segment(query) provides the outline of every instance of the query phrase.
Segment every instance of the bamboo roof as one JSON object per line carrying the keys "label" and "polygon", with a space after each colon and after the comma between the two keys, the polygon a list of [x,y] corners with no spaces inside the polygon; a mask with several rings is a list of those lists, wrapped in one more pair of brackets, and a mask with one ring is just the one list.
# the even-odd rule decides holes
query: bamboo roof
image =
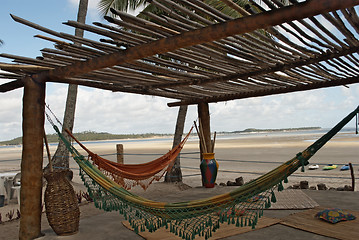
{"label": "bamboo roof", "polygon": [[42,31],[47,34],[34,36],[54,43],[54,48],[42,48],[40,57],[32,58],[0,53],[0,57],[12,59],[14,64],[0,63],[0,68],[6,72],[0,72],[0,78],[11,80],[0,85],[0,93],[23,87],[23,77],[30,75],[43,81],[75,84],[109,90],[164,97],[174,99],[168,106],[196,104],[202,102],[214,102],[291,92],[351,84],[359,82],[359,61],[358,50],[359,18],[355,6],[359,5],[359,0],[310,0],[299,3],[295,0],[290,0],[288,6],[284,6],[277,0],[250,1],[251,5],[241,8],[230,0],[221,0],[240,17],[236,18],[219,11],[199,0],[152,0],[151,4],[161,9],[161,13],[144,12],[136,17],[125,13],[112,10],[118,17],[105,17],[108,23],[83,24],[73,21],[68,21],[63,24],[99,35],[98,41],[77,37],[73,35],[52,30],[12,15],[13,19],[18,22]]}

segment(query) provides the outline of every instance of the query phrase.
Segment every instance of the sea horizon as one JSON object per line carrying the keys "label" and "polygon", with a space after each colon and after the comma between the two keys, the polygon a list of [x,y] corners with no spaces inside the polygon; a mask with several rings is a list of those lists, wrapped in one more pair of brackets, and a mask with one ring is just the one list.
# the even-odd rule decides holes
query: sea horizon
{"label": "sea horizon", "polygon": [[[287,130],[279,131],[273,128],[273,131],[267,130],[263,131],[259,131],[247,132],[223,132],[217,133],[216,138],[218,140],[227,140],[245,138],[261,137],[266,136],[270,137],[285,136],[315,135],[324,135],[331,128],[307,129],[299,129],[297,130]],[[139,138],[117,139],[98,140],[80,141],[86,145],[98,144],[119,143],[117,144],[126,143],[130,143],[153,142],[160,142],[173,141],[173,133],[171,136],[170,134],[165,136],[156,136],[145,138]],[[357,134],[355,128],[344,128],[338,133],[345,134],[345,137],[353,137]],[[17,148],[22,147],[22,144],[18,144],[16,145],[0,145],[0,149],[13,148]],[[191,135],[188,141],[194,141],[198,140],[197,134]],[[54,146],[58,145],[58,142],[49,143],[49,146]],[[75,141],[72,145],[78,145]],[[311,140],[306,141],[315,141],[316,139]]]}

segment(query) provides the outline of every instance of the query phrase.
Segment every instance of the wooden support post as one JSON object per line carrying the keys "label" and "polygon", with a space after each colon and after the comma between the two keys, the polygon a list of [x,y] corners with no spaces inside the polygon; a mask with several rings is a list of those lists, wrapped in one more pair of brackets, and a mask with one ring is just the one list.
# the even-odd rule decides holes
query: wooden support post
{"label": "wooden support post", "polygon": [[123,164],[124,162],[124,157],[123,152],[124,154],[123,144],[118,144],[116,145],[117,153],[117,163]]}
{"label": "wooden support post", "polygon": [[25,77],[24,82],[23,109],[23,121],[22,125],[23,131],[23,145],[21,167],[21,189],[20,200],[21,204],[20,209],[21,215],[20,222],[19,239],[25,239],[23,240],[33,239],[41,236],[42,191],[43,163],[43,147],[44,125],[45,93],[45,84],[34,80],[30,77]]}
{"label": "wooden support post", "polygon": [[209,108],[209,107],[208,103],[203,103],[203,102],[198,104],[198,115],[200,120],[199,122],[200,128],[202,131],[206,148],[209,151],[211,151],[212,144],[211,141],[210,121]]}

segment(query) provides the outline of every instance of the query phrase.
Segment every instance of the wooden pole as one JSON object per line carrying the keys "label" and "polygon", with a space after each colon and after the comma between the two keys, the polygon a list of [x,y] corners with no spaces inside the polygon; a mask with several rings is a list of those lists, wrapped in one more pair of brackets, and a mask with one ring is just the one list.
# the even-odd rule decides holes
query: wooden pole
{"label": "wooden pole", "polygon": [[352,182],[352,191],[355,191],[355,180],[354,171],[353,167],[351,163],[349,163],[350,170],[351,174]]}
{"label": "wooden pole", "polygon": [[36,238],[41,236],[42,191],[43,163],[43,148],[44,126],[45,94],[45,84],[43,83],[34,81],[31,77],[25,77],[24,82],[23,109],[23,121],[22,125],[23,131],[23,145],[21,167],[21,178],[20,209],[21,215],[20,222],[19,239],[27,240]]}
{"label": "wooden pole", "polygon": [[[207,148],[206,150],[205,142],[203,136],[202,131],[198,129],[196,122],[197,121],[194,121],[194,125],[197,132],[198,138],[199,138],[200,148],[201,153],[203,152],[207,153]],[[202,154],[201,157],[199,158],[202,158]],[[201,162],[201,159],[200,160]]]}
{"label": "wooden pole", "polygon": [[214,153],[214,150],[216,138],[216,132],[214,132],[214,135],[212,143],[211,152]]}
{"label": "wooden pole", "polygon": [[[198,106],[199,126],[201,138],[203,139],[203,149],[201,149],[200,160],[200,162],[203,158],[203,153],[208,153],[208,151],[211,151],[211,147],[212,145],[211,140],[210,123],[209,108],[208,103],[206,103],[202,102],[198,104]],[[202,183],[203,187],[205,182],[203,178],[205,176],[202,176]]]}
{"label": "wooden pole", "polygon": [[123,152],[124,154],[123,144],[118,144],[116,145],[117,153],[117,163],[123,164],[124,162],[124,157]]}
{"label": "wooden pole", "polygon": [[203,135],[204,140],[205,148],[209,150],[211,150],[212,143],[211,142],[210,120],[209,110],[209,106],[208,103],[206,103],[202,102],[198,104],[198,110],[199,122],[200,126],[199,126],[202,137]]}
{"label": "wooden pole", "polygon": [[[202,147],[203,145],[203,149],[204,153],[209,153],[210,149],[209,150],[207,146],[206,139],[204,137],[204,133],[203,131],[202,124],[200,123],[199,126],[200,137],[202,138],[203,143]],[[199,122],[202,122],[201,121],[201,120],[199,117]]]}

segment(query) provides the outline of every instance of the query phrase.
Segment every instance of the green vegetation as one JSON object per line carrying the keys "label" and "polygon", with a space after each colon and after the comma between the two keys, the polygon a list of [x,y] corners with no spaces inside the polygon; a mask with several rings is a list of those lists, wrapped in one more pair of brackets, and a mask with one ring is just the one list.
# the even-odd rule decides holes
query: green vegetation
{"label": "green vegetation", "polygon": [[[74,136],[80,141],[97,141],[101,140],[122,139],[130,139],[147,138],[156,137],[171,136],[171,134],[157,134],[153,133],[137,134],[111,134],[106,132],[102,132],[98,133],[93,131],[83,131],[85,132],[75,133]],[[7,141],[0,142],[0,145],[18,145],[22,143],[22,137],[19,137],[14,139]],[[50,134],[52,135],[47,135],[47,138],[49,143],[53,143],[58,142],[58,135],[56,134]]]}

